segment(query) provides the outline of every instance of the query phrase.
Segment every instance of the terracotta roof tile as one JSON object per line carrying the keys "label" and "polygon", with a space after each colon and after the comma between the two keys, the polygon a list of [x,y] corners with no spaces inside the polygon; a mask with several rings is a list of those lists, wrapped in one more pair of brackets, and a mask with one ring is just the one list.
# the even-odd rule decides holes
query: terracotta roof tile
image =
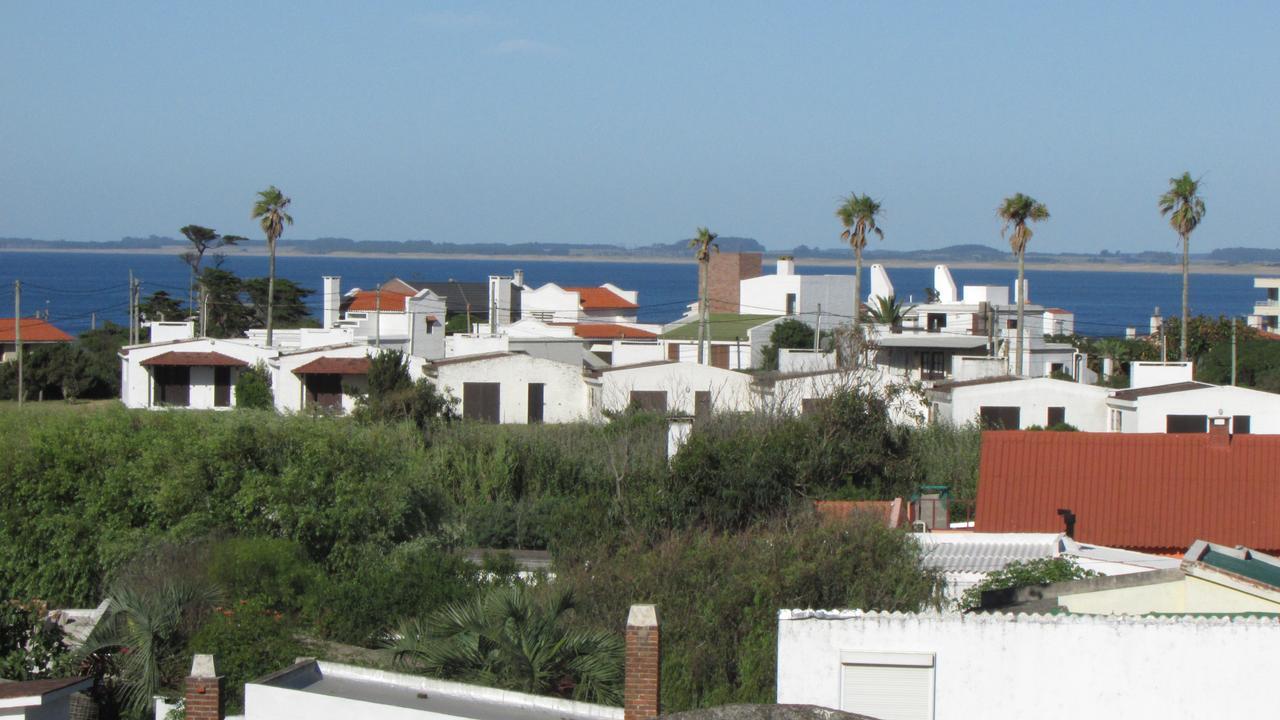
{"label": "terracotta roof tile", "polygon": [[[70,342],[74,340],[72,336],[42,319],[36,318],[21,318],[21,331],[23,342],[41,343],[46,342]],[[13,318],[0,318],[0,342],[10,343],[15,342],[15,322]]]}
{"label": "terracotta roof tile", "polygon": [[638,305],[603,287],[565,287],[564,290],[579,293],[582,309],[597,309],[601,310],[614,309],[637,309]]}
{"label": "terracotta roof tile", "polygon": [[366,375],[370,369],[371,359],[366,357],[345,358],[323,357],[317,358],[296,368],[292,372],[297,375],[316,374]]}
{"label": "terracotta roof tile", "polygon": [[194,352],[170,351],[141,361],[141,366],[214,366],[247,367],[250,363],[218,352]]}
{"label": "terracotta roof tile", "polygon": [[[356,293],[354,297],[346,298],[343,304],[343,311],[370,312],[379,311],[379,291],[369,290],[361,290]],[[390,291],[381,291],[381,299],[380,312],[403,312],[405,308],[405,300],[412,296],[407,294]]]}
{"label": "terracotta roof tile", "polygon": [[1270,552],[1280,551],[1280,482],[1276,481],[1275,468],[1280,466],[1280,435],[1237,435],[1225,441],[1206,434],[1148,434],[994,431],[983,433],[975,530],[985,532],[1061,532],[1065,527],[1057,509],[1071,509],[1076,515],[1075,537],[1082,542],[1157,552],[1181,552],[1199,538],[1226,545],[1242,545]]}

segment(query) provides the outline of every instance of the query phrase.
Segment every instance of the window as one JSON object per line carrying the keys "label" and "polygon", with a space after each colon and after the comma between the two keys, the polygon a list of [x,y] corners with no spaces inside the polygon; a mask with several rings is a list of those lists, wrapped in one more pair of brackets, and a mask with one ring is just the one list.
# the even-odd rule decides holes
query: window
{"label": "window", "polygon": [[1121,431],[1122,427],[1122,414],[1120,410],[1111,409],[1109,416],[1109,430],[1115,432]]}
{"label": "window", "polygon": [[497,423],[501,422],[500,409],[500,384],[485,382],[465,382],[463,386],[463,415],[464,419],[476,420],[484,422]]}
{"label": "window", "polygon": [[927,318],[927,332],[942,332],[947,326],[947,315],[944,313],[928,313]]}
{"label": "window", "polygon": [[1173,434],[1198,433],[1206,433],[1208,430],[1208,419],[1206,415],[1166,415],[1166,432]]}
{"label": "window", "polygon": [[1006,329],[1017,329],[1017,318],[1011,318],[1006,320]]}
{"label": "window", "polygon": [[159,405],[178,406],[185,407],[189,405],[190,391],[190,367],[184,366],[163,366],[155,366],[153,373],[155,384],[155,397]]}
{"label": "window", "polygon": [[921,379],[928,380],[944,379],[947,375],[946,362],[946,355],[942,352],[919,352],[919,369]]}
{"label": "window", "polygon": [[714,367],[728,369],[729,365],[729,345],[710,345],[710,364]]}
{"label": "window", "polygon": [[1064,363],[1050,363],[1049,367],[1051,376],[1053,374],[1060,374],[1058,375],[1066,374],[1065,365]]}
{"label": "window", "polygon": [[531,424],[543,423],[544,418],[544,395],[545,383],[530,383],[528,386],[528,407],[527,422]]}
{"label": "window", "polygon": [[1065,407],[1050,406],[1047,411],[1046,427],[1052,427],[1058,425],[1066,424],[1065,413]]}
{"label": "window", "polygon": [[1232,434],[1250,434],[1251,416],[1245,415],[1235,415],[1232,420]]}
{"label": "window", "polygon": [[981,406],[979,412],[981,428],[985,430],[1015,430],[1020,429],[1020,408],[1016,406]]}
{"label": "window", "polygon": [[667,409],[667,393],[664,391],[631,391],[630,396],[630,405],[638,410],[650,412],[666,413]]}
{"label": "window", "polygon": [[214,368],[214,407],[229,407],[231,403],[231,368],[226,366],[218,366]]}
{"label": "window", "polygon": [[322,374],[307,374],[304,379],[304,387],[306,391],[307,406],[329,409],[340,409],[342,398],[341,375],[329,373]]}
{"label": "window", "polygon": [[796,314],[797,295],[794,293],[787,293],[785,300],[785,315],[790,316]]}
{"label": "window", "polygon": [[884,720],[928,720],[933,717],[934,673],[934,655],[929,653],[841,652],[841,711],[862,714]]}
{"label": "window", "polygon": [[710,417],[712,410],[712,401],[710,391],[695,391],[694,396],[694,416],[698,419],[704,419]]}

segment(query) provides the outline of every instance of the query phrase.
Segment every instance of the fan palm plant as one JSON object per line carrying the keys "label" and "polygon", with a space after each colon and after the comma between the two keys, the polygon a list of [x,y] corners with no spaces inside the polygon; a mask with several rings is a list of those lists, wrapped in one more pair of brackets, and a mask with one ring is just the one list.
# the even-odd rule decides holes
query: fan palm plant
{"label": "fan palm plant", "polygon": [[269,253],[269,269],[266,328],[266,342],[269,347],[273,342],[273,322],[276,250],[277,241],[282,234],[285,225],[292,225],[294,219],[286,212],[291,200],[273,185],[260,192],[252,210],[251,217],[259,220],[267,242]]}
{"label": "fan palm plant", "polygon": [[127,585],[115,588],[109,595],[108,609],[90,633],[80,651],[82,657],[111,655],[118,671],[122,705],[132,713],[144,716],[154,694],[162,688],[175,685],[183,676],[184,669],[182,653],[196,617],[210,608],[217,599],[213,591],[189,582],[169,580],[153,588],[143,589]]}
{"label": "fan palm plant", "polygon": [[905,318],[907,312],[914,309],[915,305],[906,305],[893,294],[887,297],[877,296],[877,303],[869,309],[869,314],[875,322],[890,326],[892,330],[899,331]]}
{"label": "fan palm plant", "polygon": [[[1200,180],[1192,178],[1188,172],[1184,172],[1181,176],[1169,179],[1169,190],[1159,198],[1159,208],[1162,216],[1169,216],[1170,224],[1182,240],[1182,303],[1181,328],[1187,328],[1189,320],[1189,239],[1191,234],[1201,222],[1205,213],[1205,203],[1198,193]],[[1188,358],[1187,332],[1180,332],[1180,359],[1185,362]]]}
{"label": "fan palm plant", "polygon": [[616,634],[605,632],[569,628],[566,617],[575,605],[571,592],[560,590],[541,595],[526,585],[493,587],[470,601],[446,607],[423,619],[406,621],[388,639],[387,645],[398,666],[442,677],[537,694],[552,694],[595,703],[620,704],[623,674],[624,644]]}
{"label": "fan palm plant", "polygon": [[[852,193],[843,200],[835,212],[844,229],[840,237],[852,247],[855,255],[853,328],[854,342],[860,342],[861,298],[861,279],[863,264],[862,254],[870,232],[883,240],[884,234],[877,224],[882,210],[880,203],[869,196]],[[856,350],[853,356],[856,360],[857,354]]]}
{"label": "fan palm plant", "polygon": [[695,258],[699,264],[699,334],[697,354],[697,362],[702,365],[707,352],[705,347],[709,342],[708,320],[709,308],[708,292],[709,278],[709,263],[712,249],[719,249],[715,244],[718,235],[705,227],[698,227],[696,233],[696,237],[690,240],[689,247],[695,249]]}
{"label": "fan palm plant", "polygon": [[1033,198],[1017,192],[1014,196],[1007,197],[997,209],[997,216],[1004,222],[1001,233],[1002,238],[1007,236],[1012,250],[1018,259],[1017,294],[1017,325],[1015,374],[1021,376],[1023,372],[1024,312],[1026,296],[1024,280],[1025,250],[1033,233],[1028,223],[1044,221],[1050,217],[1047,207]]}

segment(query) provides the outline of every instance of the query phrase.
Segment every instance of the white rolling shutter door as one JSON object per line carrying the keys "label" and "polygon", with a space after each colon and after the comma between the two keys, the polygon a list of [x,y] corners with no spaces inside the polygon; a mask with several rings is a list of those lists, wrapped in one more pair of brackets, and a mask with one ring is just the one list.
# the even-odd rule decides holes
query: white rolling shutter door
{"label": "white rolling shutter door", "polygon": [[933,666],[921,666],[846,664],[842,666],[842,684],[841,709],[848,712],[860,713],[882,720],[928,720],[932,719]]}

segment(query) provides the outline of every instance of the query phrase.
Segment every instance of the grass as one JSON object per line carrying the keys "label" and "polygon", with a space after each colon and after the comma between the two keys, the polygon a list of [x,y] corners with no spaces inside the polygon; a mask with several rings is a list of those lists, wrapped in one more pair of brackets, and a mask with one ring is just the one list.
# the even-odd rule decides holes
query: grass
{"label": "grass", "polygon": [[20,406],[15,400],[6,400],[0,401],[0,413],[14,413],[18,412],[41,413],[84,413],[93,412],[120,406],[121,402],[117,399],[103,399],[99,400],[54,400],[42,402],[32,401],[25,402]]}

